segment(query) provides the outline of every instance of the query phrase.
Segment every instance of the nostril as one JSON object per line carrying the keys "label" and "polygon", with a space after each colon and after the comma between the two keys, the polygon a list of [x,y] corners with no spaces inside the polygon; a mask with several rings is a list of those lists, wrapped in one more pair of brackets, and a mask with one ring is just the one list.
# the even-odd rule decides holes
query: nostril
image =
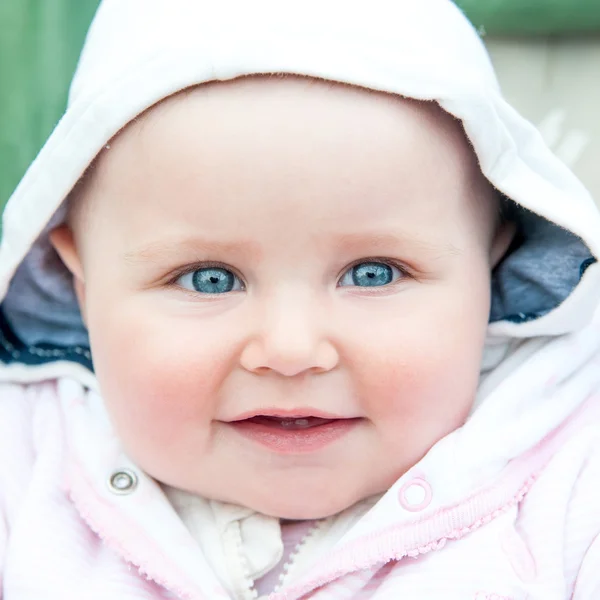
{"label": "nostril", "polygon": [[249,369],[250,370],[257,374],[264,375],[269,373],[273,371],[267,367],[255,367],[257,368]]}

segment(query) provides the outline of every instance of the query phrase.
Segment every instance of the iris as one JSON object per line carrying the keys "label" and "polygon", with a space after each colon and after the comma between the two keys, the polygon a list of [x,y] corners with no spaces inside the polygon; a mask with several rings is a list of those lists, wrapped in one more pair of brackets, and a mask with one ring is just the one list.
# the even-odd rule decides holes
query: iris
{"label": "iris", "polygon": [[233,289],[235,280],[233,274],[229,271],[225,269],[216,267],[209,267],[196,270],[192,274],[192,285],[197,292],[208,294],[217,294],[229,292]]}
{"label": "iris", "polygon": [[393,271],[391,267],[383,263],[373,262],[366,262],[354,266],[351,271],[351,277],[354,285],[362,287],[371,287],[387,285],[393,281]]}

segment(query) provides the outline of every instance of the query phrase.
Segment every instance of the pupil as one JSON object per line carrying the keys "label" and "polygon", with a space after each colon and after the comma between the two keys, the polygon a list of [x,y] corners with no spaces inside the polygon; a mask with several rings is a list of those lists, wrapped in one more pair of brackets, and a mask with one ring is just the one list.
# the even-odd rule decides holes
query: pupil
{"label": "pupil", "polygon": [[354,285],[362,287],[368,287],[383,286],[392,282],[393,278],[393,272],[390,266],[383,263],[362,263],[352,268],[352,278]]}

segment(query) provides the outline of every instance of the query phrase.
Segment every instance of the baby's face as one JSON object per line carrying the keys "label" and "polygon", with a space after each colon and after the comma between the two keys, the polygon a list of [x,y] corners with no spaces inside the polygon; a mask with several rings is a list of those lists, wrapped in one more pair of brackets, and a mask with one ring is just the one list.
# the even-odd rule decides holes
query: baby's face
{"label": "baby's face", "polygon": [[54,240],[75,275],[82,309],[88,327],[96,372],[109,413],[129,455],[152,476],[167,484],[285,518],[316,518],[336,513],[361,499],[385,490],[440,439],[463,423],[475,397],[489,308],[490,270],[498,244],[493,242],[495,206],[458,125],[436,107],[343,86],[290,77],[249,79],[203,86],[158,105],[128,127],[101,156],[83,199],[86,203],[74,226],[76,245],[69,251],[68,234]]}

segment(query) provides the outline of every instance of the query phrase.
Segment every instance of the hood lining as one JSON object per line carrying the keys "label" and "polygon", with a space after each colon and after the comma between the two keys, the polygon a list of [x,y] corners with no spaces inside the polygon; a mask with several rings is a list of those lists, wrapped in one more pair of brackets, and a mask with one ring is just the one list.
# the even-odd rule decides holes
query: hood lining
{"label": "hood lining", "polygon": [[93,372],[91,352],[88,347],[80,346],[61,346],[50,344],[27,345],[22,342],[13,330],[7,320],[4,311],[0,309],[0,359],[4,364],[19,363],[30,365],[38,365],[45,364],[59,360],[68,360],[80,364]]}

